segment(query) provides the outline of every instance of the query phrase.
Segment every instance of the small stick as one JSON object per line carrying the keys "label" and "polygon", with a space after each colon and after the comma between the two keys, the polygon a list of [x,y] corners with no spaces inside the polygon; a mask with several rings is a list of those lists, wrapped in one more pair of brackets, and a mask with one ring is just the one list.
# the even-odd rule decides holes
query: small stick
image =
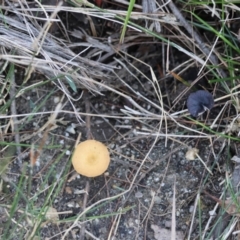
{"label": "small stick", "polygon": [[10,93],[10,99],[12,99],[11,106],[11,113],[13,116],[12,118],[13,122],[13,126],[12,131],[16,132],[15,133],[14,136],[17,150],[17,154],[18,164],[21,169],[22,163],[21,155],[20,138],[18,126],[18,120],[16,116],[17,116],[16,105],[15,96],[16,98],[15,86],[16,88],[14,72],[11,77],[11,85],[9,95]]}

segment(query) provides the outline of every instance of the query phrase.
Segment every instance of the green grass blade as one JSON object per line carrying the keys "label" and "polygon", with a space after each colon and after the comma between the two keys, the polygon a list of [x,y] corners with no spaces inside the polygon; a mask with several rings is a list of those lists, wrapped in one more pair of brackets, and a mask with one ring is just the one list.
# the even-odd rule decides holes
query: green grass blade
{"label": "green grass blade", "polygon": [[131,14],[132,11],[135,3],[135,0],[130,0],[130,2],[128,8],[127,15],[125,19],[122,31],[119,42],[121,45],[124,41],[124,37],[126,32],[127,27]]}

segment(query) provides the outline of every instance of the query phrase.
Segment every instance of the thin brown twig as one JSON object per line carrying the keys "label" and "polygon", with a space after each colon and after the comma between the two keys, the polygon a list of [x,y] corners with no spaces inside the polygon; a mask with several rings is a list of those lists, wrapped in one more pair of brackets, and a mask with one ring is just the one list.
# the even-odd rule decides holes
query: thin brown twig
{"label": "thin brown twig", "polygon": [[155,199],[156,193],[155,191],[151,191],[152,198],[151,201],[150,205],[144,218],[142,222],[144,222],[146,218],[146,220],[144,232],[144,240],[148,239],[147,238],[147,230],[148,222],[150,215],[151,212],[154,205],[154,201]]}
{"label": "thin brown twig", "polygon": [[17,148],[18,164],[21,169],[22,163],[21,155],[20,138],[18,126],[18,120],[16,116],[17,115],[16,104],[15,98],[16,94],[15,87],[16,87],[15,80],[14,72],[11,77],[11,85],[9,95],[10,93],[10,99],[12,100],[11,105],[11,111],[13,123],[13,127],[12,132],[14,132],[15,143],[17,144]]}

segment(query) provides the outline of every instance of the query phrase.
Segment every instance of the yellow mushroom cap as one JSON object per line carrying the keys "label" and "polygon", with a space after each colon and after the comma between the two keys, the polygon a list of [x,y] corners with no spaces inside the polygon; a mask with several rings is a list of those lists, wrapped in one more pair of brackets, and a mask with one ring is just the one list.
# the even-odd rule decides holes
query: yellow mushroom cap
{"label": "yellow mushroom cap", "polygon": [[75,150],[72,157],[72,163],[75,170],[80,174],[89,177],[95,177],[100,175],[104,173],[107,169],[109,165],[110,161],[110,157],[109,152],[106,146],[100,142],[95,140],[86,140],[78,145]]}

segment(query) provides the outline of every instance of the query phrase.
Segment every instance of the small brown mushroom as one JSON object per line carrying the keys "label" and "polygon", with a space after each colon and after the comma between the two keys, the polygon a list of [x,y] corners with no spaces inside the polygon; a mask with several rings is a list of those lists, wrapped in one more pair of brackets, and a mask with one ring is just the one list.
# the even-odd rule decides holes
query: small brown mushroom
{"label": "small brown mushroom", "polygon": [[100,175],[104,173],[107,169],[109,165],[110,161],[110,157],[109,152],[106,146],[100,142],[95,140],[86,140],[78,145],[75,150],[72,157],[72,163],[75,170],[80,174],[89,177],[95,177]]}

